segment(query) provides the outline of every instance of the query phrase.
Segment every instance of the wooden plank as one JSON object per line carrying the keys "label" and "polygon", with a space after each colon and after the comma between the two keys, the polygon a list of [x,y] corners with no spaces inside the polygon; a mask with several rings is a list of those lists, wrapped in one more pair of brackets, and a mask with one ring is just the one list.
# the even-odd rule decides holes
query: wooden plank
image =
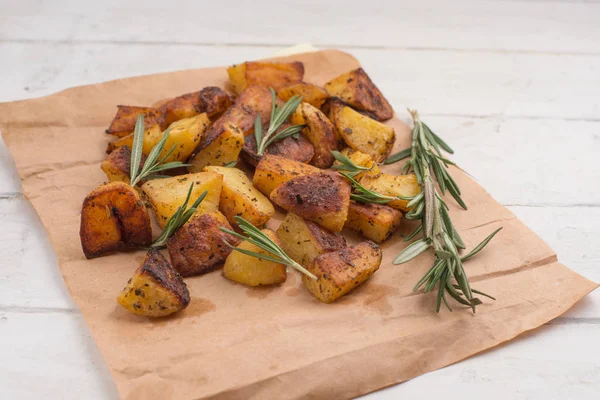
{"label": "wooden plank", "polygon": [[[551,55],[545,54],[478,54],[463,52],[391,50],[373,50],[342,48],[356,56],[398,111],[408,106],[419,109],[426,113],[442,116],[453,115],[482,117],[489,116],[503,117],[600,120],[600,110],[597,100],[600,84],[597,77],[600,72],[600,56]],[[267,56],[282,47],[234,47],[220,46],[115,44],[19,43],[0,43],[0,53],[11,55],[11,63],[1,63],[0,70],[3,89],[0,95],[1,102],[49,94],[69,87],[137,75],[228,64]]]}
{"label": "wooden plank", "polygon": [[[0,24],[3,40],[141,42],[223,44],[271,44],[284,46],[306,41],[322,46],[384,47],[426,49],[444,49],[584,53],[598,53],[600,49],[600,32],[596,29],[600,7],[598,3],[590,3],[456,0],[451,2],[436,0],[413,2],[399,1],[375,2],[368,4],[338,0],[323,2],[316,0],[306,0],[302,2],[265,1],[261,2],[231,1],[226,5],[190,0],[170,3],[168,8],[159,0],[140,0],[124,2],[113,0],[88,4],[74,0],[62,1],[59,8],[54,2],[28,1],[6,2],[0,8]],[[165,12],[180,16],[178,18],[165,18]],[[191,16],[187,22],[183,16]]]}
{"label": "wooden plank", "polygon": [[0,343],[0,351],[2,358],[0,365],[0,398],[15,400],[41,397],[49,399],[117,399],[118,395],[107,368],[80,315],[76,313],[12,312],[0,308],[0,329],[2,336]]}
{"label": "wooden plank", "polygon": [[405,383],[362,397],[362,399],[393,399],[404,398],[411,399],[425,398],[478,399],[494,400],[515,399],[519,400],[532,399],[559,400],[568,399],[597,399],[600,392],[600,353],[596,344],[600,329],[600,325],[583,324],[569,325],[554,324],[540,328],[509,343],[440,370],[423,375]]}

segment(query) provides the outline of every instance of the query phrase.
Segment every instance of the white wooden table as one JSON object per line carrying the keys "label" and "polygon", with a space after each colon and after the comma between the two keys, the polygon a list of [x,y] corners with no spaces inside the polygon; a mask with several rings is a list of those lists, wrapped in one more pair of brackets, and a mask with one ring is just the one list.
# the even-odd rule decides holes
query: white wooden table
{"label": "white wooden table", "polygon": [[[10,101],[49,94],[68,87],[141,74],[227,64],[267,56],[292,44],[308,42],[320,48],[335,47],[355,54],[397,110],[417,107],[424,119],[457,150],[455,159],[501,202],[526,223],[556,250],[562,262],[587,277],[600,282],[600,163],[596,160],[600,152],[600,3],[593,1],[409,1],[366,2],[328,0],[240,2],[188,1],[0,1],[0,101]],[[53,251],[37,217],[23,197],[11,157],[3,146],[0,152],[0,399],[110,399],[118,397],[114,385],[80,314],[66,291]],[[559,319],[506,345],[411,381],[367,396],[371,398],[530,399],[600,399],[600,291],[596,291]]]}

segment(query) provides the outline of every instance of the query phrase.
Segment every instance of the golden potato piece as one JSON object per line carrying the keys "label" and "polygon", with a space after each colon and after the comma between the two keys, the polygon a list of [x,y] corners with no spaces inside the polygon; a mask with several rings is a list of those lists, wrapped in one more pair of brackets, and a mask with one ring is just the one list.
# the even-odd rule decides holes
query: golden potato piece
{"label": "golden potato piece", "polygon": [[[130,184],[130,178],[131,152],[129,147],[121,147],[109,154],[105,160],[101,163],[101,168],[105,173],[110,181],[121,181]],[[145,156],[142,155],[142,160],[140,166],[140,170],[143,166],[145,161]]]}
{"label": "golden potato piece", "polygon": [[[315,152],[313,145],[303,134],[299,134],[298,138],[290,137],[274,142],[265,149],[265,154],[273,155],[304,163],[310,162]],[[248,164],[255,167],[263,156],[257,156],[257,150],[256,139],[254,135],[249,135],[245,140],[241,155],[241,158]],[[290,124],[283,124],[278,130],[280,131],[290,126]],[[266,132],[268,128],[264,127],[262,132]]]}
{"label": "golden potato piece", "polygon": [[[358,150],[353,149],[347,147],[340,152],[345,155],[355,164],[362,167],[370,168],[370,170],[366,170],[357,174],[354,178],[360,182],[360,178],[366,174],[376,174],[380,172],[379,168],[377,164],[371,156]],[[340,165],[341,163],[337,159],[333,165]]]}
{"label": "golden potato piece", "polygon": [[[285,282],[287,277],[286,265],[263,259],[259,259],[234,250],[227,258],[224,265],[223,273],[226,278],[239,283],[249,286],[257,286],[279,284]],[[259,253],[269,255],[266,251],[252,244],[247,241],[243,241],[238,247],[242,249]],[[269,229],[265,229],[261,231],[272,240],[279,245],[280,243],[277,237],[273,231]]]}
{"label": "golden potato piece", "polygon": [[277,156],[266,154],[260,161],[256,167],[253,179],[253,185],[268,197],[275,188],[295,177],[305,175],[321,171],[319,169],[310,165],[300,162]]}
{"label": "golden potato piece", "polygon": [[[143,154],[146,155],[151,151],[146,149],[153,147],[162,137],[163,133],[160,126],[154,125],[147,128],[145,126],[144,139],[144,147]],[[111,142],[107,146],[106,153],[109,154],[118,149],[124,147],[132,148],[134,135],[133,133],[130,133]]]}
{"label": "golden potato piece", "polygon": [[333,120],[337,130],[348,146],[354,149],[359,150],[370,155],[375,161],[380,162],[384,160],[389,154],[395,141],[395,134],[394,129],[359,113],[347,106],[340,108],[336,108],[336,114]]}
{"label": "golden potato piece", "polygon": [[157,250],[150,250],[143,261],[117,299],[118,303],[130,312],[137,315],[151,317],[163,317],[179,311],[187,307],[190,302],[190,296],[187,286],[182,278],[163,255]]}
{"label": "golden potato piece", "polygon": [[280,185],[270,194],[270,198],[274,203],[287,211],[292,212],[304,218],[314,222],[333,232],[341,231],[346,220],[350,201],[350,187],[346,179],[342,178],[339,174],[330,172],[319,172],[308,175],[296,177]]}
{"label": "golden potato piece", "polygon": [[366,73],[361,67],[343,74],[326,83],[324,87],[330,96],[338,97],[342,100],[358,110],[363,110],[372,113],[378,121],[384,121],[392,118],[394,113],[392,107]]}
{"label": "golden potato piece", "polygon": [[193,165],[187,167],[189,172],[200,172],[205,167],[210,165],[215,166],[223,166],[237,161],[244,144],[244,137],[243,133],[237,126],[228,123],[218,136],[214,137],[213,141],[209,143],[203,148],[199,150],[196,155],[188,162]]}
{"label": "golden potato piece", "polygon": [[382,258],[382,252],[378,245],[370,241],[366,241],[354,246],[323,254],[318,257],[306,268],[319,279],[315,280],[303,275],[303,283],[312,294],[322,302],[330,303],[354,289],[364,282],[379,269]]}
{"label": "golden potato piece", "polygon": [[158,223],[163,229],[171,216],[177,211],[178,207],[182,206],[187,196],[191,184],[194,184],[193,190],[188,203],[188,207],[192,205],[197,198],[206,190],[208,194],[198,207],[196,214],[200,214],[217,211],[219,204],[223,180],[223,175],[212,172],[201,172],[197,173],[177,176],[169,178],[150,180],[143,184],[141,188],[144,195],[148,200],[157,218]]}
{"label": "golden potato piece", "polygon": [[274,215],[275,210],[269,199],[256,189],[244,172],[236,168],[221,167],[215,166],[208,166],[203,170],[220,174],[223,176],[223,185],[220,198],[219,209],[227,218],[231,225],[236,226],[235,216],[240,216],[256,226],[262,226]]}
{"label": "golden potato piece", "polygon": [[100,186],[87,195],[83,203],[81,215],[80,236],[83,252],[88,259],[100,256],[124,247],[147,246],[152,243],[152,235],[150,219],[149,215],[138,192],[129,185],[122,182],[112,182]]}
{"label": "golden potato piece", "polygon": [[140,113],[144,115],[144,123],[146,128],[157,126],[159,131],[163,129],[168,125],[166,124],[163,111],[150,107],[144,107],[119,105],[117,112],[106,133],[121,137],[126,136],[133,133],[137,119]]}
{"label": "golden potato piece", "polygon": [[386,240],[399,228],[402,217],[402,213],[394,208],[384,205],[372,203],[362,203],[351,200],[349,208],[348,217],[344,226],[361,234],[366,238],[374,241],[380,243]]}
{"label": "golden potato piece", "polygon": [[227,69],[230,81],[235,92],[239,94],[248,87],[254,85],[259,85],[265,87],[270,87],[277,91],[282,88],[294,83],[298,83],[302,81],[304,74],[304,67],[302,62],[246,62],[241,64],[235,65]]}
{"label": "golden potato piece", "polygon": [[167,126],[178,120],[192,117],[198,114],[206,113],[209,118],[224,112],[231,106],[232,102],[230,95],[218,87],[207,87],[197,92],[189,93],[176,97],[164,103],[158,108],[165,116],[165,122]]}
{"label": "golden potato piece", "polygon": [[285,87],[278,91],[278,95],[282,100],[287,101],[295,95],[302,97],[302,101],[307,103],[319,109],[327,99],[329,95],[325,89],[319,86],[312,84],[303,82],[299,82]]}
{"label": "golden potato piece", "polygon": [[[236,127],[242,132],[244,136],[248,136],[254,132],[254,122],[259,113],[264,124],[270,121],[272,98],[270,91],[266,88],[258,86],[252,86],[246,90],[238,97],[233,106],[228,109],[221,117],[217,119],[207,132],[203,136],[195,152],[188,162],[194,165],[193,169],[197,170],[196,164],[201,166],[202,162],[200,158],[204,155],[201,151],[212,144],[227,129],[232,125]],[[278,105],[284,105],[280,99],[276,99]]]}
{"label": "golden potato piece", "polygon": [[224,262],[232,250],[227,244],[228,243],[234,246],[239,243],[239,239],[220,230],[221,227],[232,229],[224,215],[217,211],[212,213],[208,213],[193,217],[168,240],[167,248],[174,267],[181,275],[185,277],[209,272],[215,269]]}
{"label": "golden potato piece", "polygon": [[[384,195],[392,196],[411,197],[415,196],[421,192],[421,189],[414,174],[395,176],[383,173],[377,174],[367,174],[362,176],[359,183],[368,189]],[[409,211],[407,208],[408,201],[397,199],[386,204],[386,205],[405,212]]]}
{"label": "golden potato piece", "polygon": [[310,163],[315,166],[323,169],[328,168],[334,163],[334,158],[330,151],[337,150],[338,145],[334,126],[324,114],[318,109],[307,103],[301,103],[292,116],[292,123],[298,125],[306,125],[302,132],[312,144],[314,148],[314,155]]}
{"label": "golden potato piece", "polygon": [[314,222],[306,220],[299,216],[293,213],[289,213],[276,231],[277,235],[281,241],[281,247],[290,257],[301,265],[306,266],[312,262],[314,258],[321,254],[346,247],[346,242],[343,236],[338,233],[333,233],[323,228]]}

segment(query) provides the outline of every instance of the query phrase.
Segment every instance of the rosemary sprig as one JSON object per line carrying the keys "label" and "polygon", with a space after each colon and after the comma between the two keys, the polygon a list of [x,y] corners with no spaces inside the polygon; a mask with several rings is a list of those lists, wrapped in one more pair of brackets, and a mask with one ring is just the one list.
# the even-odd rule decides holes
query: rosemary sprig
{"label": "rosemary sprig", "polygon": [[454,152],[451,147],[432,131],[425,123],[421,121],[416,110],[409,110],[413,118],[414,126],[412,133],[412,139],[411,148],[405,149],[388,157],[383,164],[393,164],[406,158],[411,157],[402,168],[403,175],[413,171],[419,182],[424,181],[425,170],[430,170],[438,183],[442,196],[448,190],[452,196],[463,209],[468,209],[461,197],[461,192],[456,183],[447,171],[448,165],[454,165],[456,164],[443,156],[442,151],[443,150],[453,155]]}
{"label": "rosemary sprig", "polygon": [[170,128],[167,128],[162,138],[151,150],[143,166],[140,171],[140,166],[142,158],[144,134],[144,118],[141,113],[136,120],[133,141],[131,152],[130,173],[130,178],[131,186],[136,186],[140,181],[150,179],[169,177],[167,176],[155,174],[158,172],[181,167],[189,166],[191,164],[185,164],[179,161],[168,162],[164,162],[174,151],[178,145],[176,142],[163,158],[157,159],[162,152],[169,135]]}
{"label": "rosemary sprig", "polygon": [[234,216],[239,227],[245,235],[240,234],[234,231],[221,227],[222,231],[247,241],[252,244],[268,252],[270,254],[263,254],[256,252],[243,249],[230,245],[234,250],[258,259],[263,259],[287,265],[297,270],[314,280],[318,278],[296,262],[283,251],[283,249],[257,228],[241,216]]}
{"label": "rosemary sprig", "polygon": [[417,112],[410,110],[414,123],[411,148],[396,154],[385,161],[389,164],[411,156],[403,169],[404,173],[414,172],[423,190],[409,202],[408,207],[412,209],[405,217],[409,219],[420,219],[421,223],[404,241],[410,240],[423,231],[423,238],[410,244],[394,259],[393,264],[406,263],[432,247],[435,253],[436,260],[430,269],[414,287],[413,292],[424,286],[424,292],[430,292],[437,286],[436,312],[440,311],[441,301],[452,312],[446,294],[462,304],[467,305],[475,312],[476,306],[482,302],[472,294],[479,294],[493,299],[492,297],[471,288],[462,263],[482,250],[501,228],[497,229],[465,256],[459,256],[459,249],[464,249],[465,245],[453,225],[448,212],[448,206],[436,189],[432,176],[435,177],[443,194],[447,188],[459,205],[466,209],[457,185],[446,170],[447,166],[454,164],[442,156],[441,149],[452,152],[451,148],[436,135],[420,120]]}
{"label": "rosemary sprig", "polygon": [[357,175],[361,173],[371,171],[378,165],[375,163],[370,167],[360,166],[356,164],[348,157],[342,153],[335,150],[331,152],[333,156],[340,164],[330,167],[338,171],[344,171],[346,175],[353,178]]}
{"label": "rosemary sprig", "polygon": [[270,87],[272,98],[272,105],[269,126],[267,132],[263,136],[262,127],[262,120],[259,113],[255,120],[255,135],[257,146],[257,155],[262,157],[268,146],[274,142],[284,139],[290,136],[298,135],[305,125],[293,125],[277,132],[281,126],[297,108],[302,101],[302,97],[295,95],[291,98],[281,107],[276,103],[277,97],[275,91]]}
{"label": "rosemary sprig", "polygon": [[351,193],[350,198],[357,201],[364,203],[369,203],[386,204],[391,201],[398,200],[412,201],[415,197],[391,196],[385,195],[371,190],[366,188],[362,185],[346,172],[338,172],[343,176],[350,181],[352,187],[353,193]]}
{"label": "rosemary sprig", "polygon": [[155,248],[158,248],[166,246],[167,240],[189,220],[192,215],[196,212],[199,205],[209,193],[205,190],[194,202],[191,207],[187,208],[188,203],[190,199],[194,184],[192,183],[190,186],[188,193],[184,202],[169,219],[161,235],[150,245]]}

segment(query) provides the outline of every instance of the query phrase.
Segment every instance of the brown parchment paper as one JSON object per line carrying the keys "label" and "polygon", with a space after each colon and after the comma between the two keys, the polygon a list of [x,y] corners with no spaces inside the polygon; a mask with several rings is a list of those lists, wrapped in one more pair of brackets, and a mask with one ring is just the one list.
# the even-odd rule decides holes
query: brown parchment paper
{"label": "brown parchment paper", "polygon": [[[146,105],[211,85],[224,86],[227,77],[224,67],[145,76],[74,88],[44,98],[0,104],[0,129],[23,181],[24,192],[37,211],[52,240],[66,284],[84,316],[112,374],[121,396],[126,399],[287,398],[350,398],[391,385],[447,365],[511,339],[560,315],[598,285],[559,264],[554,251],[459,169],[453,172],[469,206],[469,212],[461,211],[450,201],[452,218],[469,249],[499,226],[505,227],[484,251],[465,265],[475,287],[497,297],[478,307],[476,315],[456,304],[454,312],[434,313],[435,295],[410,292],[414,284],[431,265],[432,258],[428,253],[405,265],[395,266],[390,261],[404,246],[399,235],[384,244],[384,260],[378,274],[355,291],[331,305],[321,304],[303,288],[299,275],[292,271],[283,286],[258,289],[244,287],[224,279],[219,271],[186,280],[193,299],[185,312],[159,321],[132,316],[114,300],[144,256],[143,251],[117,254],[85,261],[78,237],[81,204],[86,194],[106,179],[99,167],[109,138],[103,132],[113,117],[117,104]],[[338,51],[323,51],[286,57],[304,62],[307,81],[320,84],[359,65],[352,56]],[[397,119],[388,122],[397,130],[397,149],[409,146],[409,128]],[[275,228],[281,219],[279,214],[268,225]],[[412,227],[407,223],[401,233],[408,233]],[[398,171],[398,165],[386,168]]]}

